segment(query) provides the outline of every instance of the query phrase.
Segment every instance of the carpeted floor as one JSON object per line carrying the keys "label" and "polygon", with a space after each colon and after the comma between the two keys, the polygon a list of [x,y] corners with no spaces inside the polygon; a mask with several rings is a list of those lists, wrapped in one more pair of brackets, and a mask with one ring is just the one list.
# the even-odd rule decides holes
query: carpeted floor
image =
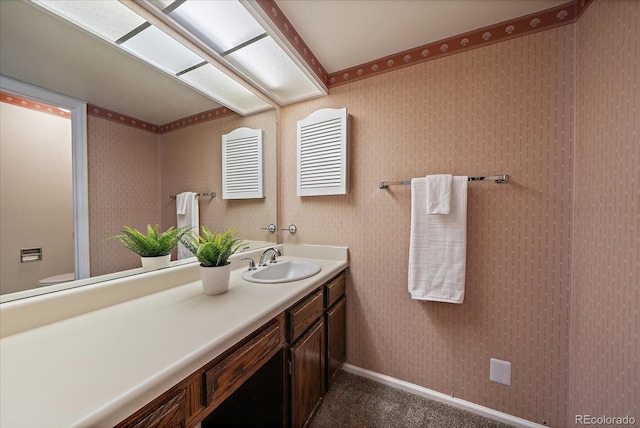
{"label": "carpeted floor", "polygon": [[431,427],[444,428],[508,428],[509,426],[450,406],[393,388],[341,370],[341,372],[325,398],[310,428],[427,428]]}

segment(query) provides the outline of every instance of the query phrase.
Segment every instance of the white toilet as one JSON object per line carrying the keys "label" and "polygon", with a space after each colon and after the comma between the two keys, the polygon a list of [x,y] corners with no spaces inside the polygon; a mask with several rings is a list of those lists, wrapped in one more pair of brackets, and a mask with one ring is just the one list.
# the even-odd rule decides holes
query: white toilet
{"label": "white toilet", "polygon": [[66,273],[48,277],[38,281],[38,286],[47,286],[67,282],[75,280],[75,272]]}

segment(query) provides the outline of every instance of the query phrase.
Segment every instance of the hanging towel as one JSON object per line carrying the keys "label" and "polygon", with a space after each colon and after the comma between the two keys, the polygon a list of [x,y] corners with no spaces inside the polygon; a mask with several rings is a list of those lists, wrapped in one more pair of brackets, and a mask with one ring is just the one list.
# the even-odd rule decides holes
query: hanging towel
{"label": "hanging towel", "polygon": [[409,257],[408,287],[413,299],[455,303],[462,303],[464,298],[466,254],[467,176],[452,178],[450,206],[449,215],[430,215],[426,213],[427,178],[414,178],[411,183],[411,227]]}
{"label": "hanging towel", "polygon": [[[199,211],[197,194],[192,192],[184,192],[177,195],[176,198],[177,228],[191,226],[192,230],[188,233],[195,234],[199,233]],[[183,259],[193,257],[193,255],[182,243],[178,243],[178,259]]]}
{"label": "hanging towel", "polygon": [[449,214],[450,210],[452,175],[446,174],[441,174],[437,175],[430,175],[426,177],[426,182],[427,186],[426,193],[426,209],[427,214]]}

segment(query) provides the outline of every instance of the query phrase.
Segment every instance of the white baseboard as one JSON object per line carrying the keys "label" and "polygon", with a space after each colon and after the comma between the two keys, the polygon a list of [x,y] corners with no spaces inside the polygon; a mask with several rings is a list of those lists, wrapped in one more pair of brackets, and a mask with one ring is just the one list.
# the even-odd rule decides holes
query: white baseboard
{"label": "white baseboard", "polygon": [[407,382],[388,376],[345,363],[342,368],[345,371],[371,380],[406,392],[436,401],[500,422],[514,426],[524,428],[548,428],[548,427],[520,418],[470,402],[463,400]]}

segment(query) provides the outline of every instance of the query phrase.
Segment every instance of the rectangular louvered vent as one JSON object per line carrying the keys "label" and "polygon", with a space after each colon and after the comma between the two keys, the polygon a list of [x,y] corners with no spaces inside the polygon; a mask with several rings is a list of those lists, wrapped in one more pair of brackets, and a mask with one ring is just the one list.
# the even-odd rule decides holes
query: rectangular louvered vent
{"label": "rectangular louvered vent", "polygon": [[264,198],[263,178],[262,129],[239,128],[222,136],[222,167],[223,199],[241,199]]}
{"label": "rectangular louvered vent", "polygon": [[298,122],[297,131],[298,153],[298,169],[297,192],[298,196],[328,195],[344,194],[348,193],[347,148],[347,109],[322,109],[315,112],[306,118]]}

